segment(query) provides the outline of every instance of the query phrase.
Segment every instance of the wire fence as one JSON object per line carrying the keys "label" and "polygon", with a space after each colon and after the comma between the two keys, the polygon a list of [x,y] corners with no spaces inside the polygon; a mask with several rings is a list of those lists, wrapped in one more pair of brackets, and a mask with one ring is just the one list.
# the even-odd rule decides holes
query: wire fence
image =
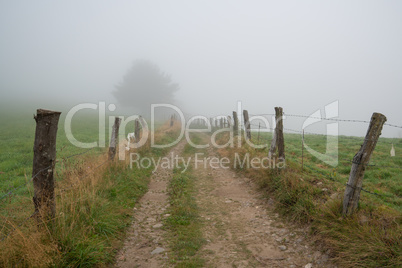
{"label": "wire fence", "polygon": [[[7,191],[7,192],[0,197],[0,205],[8,197],[13,195],[17,197],[16,192],[25,187],[30,183],[42,172],[53,167],[49,166],[42,169],[24,183]],[[293,114],[283,114],[288,117],[309,118],[318,120],[322,120],[357,123],[370,123],[370,121],[362,120],[347,119],[327,118]],[[336,179],[330,171],[328,173],[317,170],[317,168],[312,167],[306,163],[302,164],[312,172],[325,177],[333,181]],[[64,157],[60,157],[61,160],[58,160],[57,163],[66,161],[69,159],[83,156],[94,150],[96,148],[90,148],[82,152],[69,155]],[[24,224],[35,215],[35,213],[24,219],[20,224],[14,226],[12,230],[0,240],[3,241],[13,233],[18,228]],[[323,134],[288,128],[283,129],[288,133],[292,133],[314,135],[319,135],[323,136]],[[275,128],[267,127],[261,127],[261,124],[249,123],[253,130],[268,130],[273,132]],[[108,160],[101,163],[88,172],[83,176],[78,179],[82,180],[92,174],[98,169],[108,162]],[[367,167],[402,169],[400,166],[390,166],[367,163]],[[361,188],[362,191],[382,198],[387,196],[385,196],[363,188]],[[349,164],[361,164],[348,159],[340,159],[344,162]],[[273,114],[249,114],[252,116],[276,116]],[[402,126],[397,126],[399,125],[385,123],[384,125],[397,128],[402,128]],[[60,189],[59,192],[66,191],[74,188],[74,186]],[[379,141],[380,143],[393,144],[392,142],[386,141]],[[244,128],[244,122],[240,122],[239,127]],[[163,125],[167,123],[157,124],[155,125]],[[225,116],[219,116],[219,118],[223,118]],[[360,141],[364,142],[365,138]],[[267,139],[267,144],[270,142]],[[102,155],[105,152],[101,152]]]}
{"label": "wire fence", "polygon": [[[50,166],[44,168],[39,171],[33,176],[23,184],[19,186],[13,188],[7,191],[8,192],[1,196],[0,197],[0,204],[7,197],[12,195],[18,191],[19,190],[25,187],[30,183],[42,172],[51,168],[53,168],[51,164]],[[88,149],[83,152],[70,155],[65,157],[61,157],[61,161],[59,160],[55,161],[57,162],[55,163],[64,162],[71,158],[84,155],[92,151],[95,147]],[[100,153],[103,154],[103,152]]]}
{"label": "wire fence", "polygon": [[[8,191],[8,192],[0,197],[0,202],[4,202],[5,198],[12,195],[13,194],[17,191],[24,187],[25,187],[30,183],[42,172],[51,168],[53,168],[53,166],[52,165],[47,167],[40,170],[25,183]],[[17,225],[13,225],[12,229],[5,235],[0,239],[0,243],[1,242],[8,238],[15,230],[19,228],[27,222],[30,218],[34,217],[37,213],[38,212],[35,212],[32,214]],[[62,161],[64,162],[71,158],[80,156],[80,157],[92,151],[95,148],[91,148],[89,149],[88,149],[83,152],[74,154],[64,157],[62,157]],[[92,174],[98,169],[108,162],[109,162],[108,158],[107,160],[98,165],[89,172],[88,172],[83,176],[78,179],[82,180]],[[69,187],[67,188],[59,189],[59,191],[67,191],[72,189],[75,187]],[[101,152],[102,154],[105,152]]]}
{"label": "wire fence", "polygon": [[[331,118],[321,117],[317,117],[309,115],[290,114],[284,113],[283,116],[288,117],[306,118],[319,120],[328,121],[346,122],[355,123],[364,123],[368,124],[371,122],[366,120],[350,119]],[[388,123],[384,123],[385,126],[388,126],[396,128],[401,128],[402,130],[402,126],[394,124]],[[249,114],[252,116],[264,116],[262,117],[269,116],[275,116],[275,114]]]}
{"label": "wire fence", "polygon": [[[15,196],[16,197],[22,188],[28,187],[29,184],[32,183],[35,178],[44,171],[53,168],[53,164],[40,170],[30,178],[26,180],[26,182],[16,187],[10,189],[0,196],[0,204],[4,203],[7,200],[11,200],[7,197]],[[97,155],[92,151],[97,147],[93,147],[85,150],[81,152],[72,154],[67,156],[60,156],[56,163],[66,163],[70,159],[74,158],[81,157],[91,152],[93,153],[90,155]],[[83,180],[92,174],[98,169],[110,161],[107,159],[95,167],[90,171],[85,173],[85,175],[78,178],[81,182]],[[58,193],[67,191],[76,187],[72,186],[60,189]],[[153,125],[160,126],[165,125],[168,123],[156,123]],[[32,214],[31,216],[21,222],[21,225],[33,216]],[[103,151],[98,154],[105,154]],[[2,241],[5,239],[1,239],[0,241]],[[8,233],[7,237],[10,235]],[[20,225],[17,225],[18,228]],[[9,232],[12,233],[13,231]],[[54,175],[57,176],[57,174]]]}
{"label": "wire fence", "polygon": [[[330,118],[325,118],[291,114],[284,114],[285,116],[294,117],[311,118],[319,120],[325,120],[346,122],[357,123],[365,123],[369,124],[371,121],[359,120],[342,119]],[[320,171],[316,168],[312,167],[305,163],[303,163],[303,167],[308,167],[309,171],[320,175],[330,180],[335,181],[335,177],[332,172],[325,173]],[[307,135],[328,136],[325,134],[287,128],[283,128],[285,133],[296,133],[302,135]],[[270,127],[261,127],[261,123],[258,124],[254,123],[249,123],[253,131],[258,130],[258,140],[260,137],[260,133],[263,128],[264,132],[268,130],[273,133],[275,129]],[[369,163],[364,165],[370,168],[383,168],[396,169],[400,170],[402,167],[393,165],[382,165],[375,163]],[[386,198],[390,196],[388,195],[380,194],[362,187],[361,190],[366,193],[382,198]],[[394,146],[398,146],[399,139],[395,142],[390,141],[378,140],[376,144],[386,144]],[[360,165],[361,163],[352,160],[346,159],[338,160],[344,162],[343,166],[354,164]],[[249,114],[252,116],[275,116],[275,114]],[[384,124],[384,125],[393,127],[402,128],[402,126],[398,126],[393,124]],[[363,138],[358,142],[373,141],[365,138]],[[271,137],[269,135],[266,139],[267,144],[267,148]],[[401,198],[401,196],[394,194],[389,194],[397,198]],[[244,123],[239,124],[244,128]],[[300,144],[304,144],[302,139]],[[304,162],[303,160],[300,162]]]}
{"label": "wire fence", "polygon": [[6,239],[16,230],[21,227],[30,219],[35,216],[38,212],[37,211],[35,212],[26,218],[20,223],[18,225],[14,226],[13,227],[10,232],[6,235],[3,236],[0,240],[0,242],[2,242]]}

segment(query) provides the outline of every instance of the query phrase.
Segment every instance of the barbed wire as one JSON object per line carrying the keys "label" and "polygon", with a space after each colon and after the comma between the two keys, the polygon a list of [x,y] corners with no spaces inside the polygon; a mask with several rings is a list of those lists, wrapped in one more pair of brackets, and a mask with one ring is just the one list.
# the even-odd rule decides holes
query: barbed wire
{"label": "barbed wire", "polygon": [[38,212],[39,211],[35,211],[35,212],[25,219],[19,224],[18,225],[13,227],[11,231],[0,240],[0,242],[2,242],[10,236],[16,229],[20,227],[31,218],[37,214]]}
{"label": "barbed wire", "polygon": [[70,159],[70,158],[86,154],[95,148],[97,147],[93,147],[91,148],[90,148],[83,152],[74,154],[66,157],[60,157],[63,159]]}
{"label": "barbed wire", "polygon": [[[310,170],[311,171],[322,175],[333,181],[335,181],[335,178],[332,177],[331,174],[326,174],[315,169],[315,168],[308,165],[304,164],[304,166],[307,166]],[[345,185],[355,189],[356,188],[358,188],[363,191],[370,194],[382,197],[386,197],[387,196],[383,195],[364,189],[366,188],[360,187],[354,187],[346,183]],[[400,196],[394,195],[398,197]]]}
{"label": "barbed wire", "polygon": [[[376,164],[368,163],[363,165],[370,167],[387,168],[391,168],[402,169],[402,167],[396,166],[382,165]],[[347,162],[359,165],[361,165],[361,163],[353,161],[354,160],[345,159],[340,160],[346,162]]]}
{"label": "barbed wire", "polygon": [[0,197],[0,201],[1,200],[8,196],[9,195],[10,195],[15,191],[25,186],[29,183],[37,176],[43,171],[44,171],[52,167],[52,165],[49,166],[44,168],[39,171],[31,178],[25,183],[19,186],[14,188],[4,195]]}
{"label": "barbed wire", "polygon": [[351,188],[356,189],[360,189],[360,190],[370,194],[382,197],[386,197],[387,196],[383,195],[367,190],[362,187],[357,187],[350,185],[347,183],[345,185]]}
{"label": "barbed wire", "polygon": [[[371,122],[366,120],[350,119],[344,119],[334,118],[318,117],[306,115],[290,114],[285,113],[282,115],[291,117],[308,118],[321,120],[332,121],[344,122],[359,123],[369,123]],[[402,129],[402,126],[401,126],[394,124],[388,123],[384,123],[385,126],[388,126]],[[275,116],[275,114],[249,114],[252,116]]]}
{"label": "barbed wire", "polygon": [[[377,140],[377,144],[391,144],[395,146],[397,146],[402,145],[398,143],[399,141],[392,142],[392,141]],[[258,129],[266,130],[270,130],[272,131],[276,130],[274,128],[270,128],[264,127],[263,126],[252,123],[250,123],[250,126],[260,127],[262,127]],[[303,130],[298,130],[286,128],[282,128],[286,131],[292,132],[300,134],[303,134]],[[304,134],[311,135],[328,135],[324,133],[319,133],[307,131],[304,131]],[[375,141],[373,140],[362,138],[363,139],[358,142],[371,141]],[[256,130],[256,128],[252,128],[250,129]],[[343,137],[338,135],[339,138]],[[353,137],[356,138],[358,137]],[[396,138],[391,138],[394,139]]]}
{"label": "barbed wire", "polygon": [[[52,165],[42,169],[39,171],[25,183],[17,187],[13,188],[10,190],[5,194],[0,197],[0,203],[3,202],[2,200],[8,196],[12,195],[15,192],[24,187],[28,185],[28,183],[32,182],[34,178],[36,178],[41,172],[50,168],[52,168]],[[93,147],[83,152],[70,155],[66,157],[62,157],[61,160],[65,161],[63,160],[69,159],[73,157],[80,156],[86,154],[95,148],[96,147]],[[56,160],[56,163],[60,162],[58,161],[60,160]]]}

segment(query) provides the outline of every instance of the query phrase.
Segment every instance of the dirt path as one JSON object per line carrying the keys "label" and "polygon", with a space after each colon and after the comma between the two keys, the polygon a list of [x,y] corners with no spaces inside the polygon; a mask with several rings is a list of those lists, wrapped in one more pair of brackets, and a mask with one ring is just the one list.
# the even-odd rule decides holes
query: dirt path
{"label": "dirt path", "polygon": [[[278,215],[273,212],[273,202],[262,198],[251,181],[243,177],[238,177],[233,170],[221,168],[204,168],[199,165],[198,169],[193,170],[197,180],[197,186],[199,190],[197,201],[201,216],[204,220],[204,234],[207,244],[201,252],[202,256],[206,261],[206,267],[337,267],[328,262],[328,252],[321,252],[312,249],[307,241],[307,230],[294,227],[281,221]],[[206,156],[212,157],[216,156],[213,150],[209,149]]]}
{"label": "dirt path", "polygon": [[[148,191],[139,201],[135,207],[134,218],[133,223],[128,232],[126,241],[123,248],[119,253],[117,259],[116,267],[125,267],[129,268],[138,267],[167,267],[167,244],[164,240],[164,232],[162,228],[163,218],[167,216],[166,211],[169,205],[168,203],[167,186],[172,174],[172,169],[164,169],[159,167],[152,176],[149,185]],[[181,142],[169,152],[169,155],[180,155],[183,150],[185,143]]]}
{"label": "dirt path", "polygon": [[[194,166],[193,173],[197,190],[196,200],[203,220],[203,235],[207,242],[199,252],[202,258],[206,260],[206,267],[337,267],[329,261],[329,252],[324,249],[322,251],[314,250],[308,240],[308,230],[296,227],[282,221],[279,216],[273,211],[273,201],[264,199],[250,179],[239,176],[234,171],[220,167],[212,168],[211,166],[198,163],[198,168]],[[136,207],[133,224],[129,231],[124,247],[118,255],[116,267],[169,267],[168,242],[164,240],[165,234],[162,227],[164,217],[169,216],[166,211],[169,206],[166,188],[172,175],[172,170],[159,168],[152,176],[148,191],[139,201]],[[181,155],[186,141],[183,141],[168,154]],[[204,150],[204,157],[218,157],[213,149]]]}

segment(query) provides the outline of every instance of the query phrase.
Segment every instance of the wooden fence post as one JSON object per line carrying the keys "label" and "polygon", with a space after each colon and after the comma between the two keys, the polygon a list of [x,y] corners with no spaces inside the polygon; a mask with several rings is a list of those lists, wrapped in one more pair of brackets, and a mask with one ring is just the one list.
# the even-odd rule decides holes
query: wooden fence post
{"label": "wooden fence post", "polygon": [[278,158],[281,159],[285,159],[284,141],[283,128],[283,109],[280,107],[275,107],[275,112],[276,126],[274,132],[274,133],[269,152],[269,158],[273,158],[272,157],[276,151],[277,148],[278,150]]}
{"label": "wooden fence post", "polygon": [[234,119],[233,125],[233,129],[234,135],[238,135],[238,121],[237,112],[235,111],[233,111],[233,121]]}
{"label": "wooden fence post", "polygon": [[171,116],[170,126],[171,128],[174,124],[174,115]]}
{"label": "wooden fence post", "polygon": [[360,149],[356,154],[353,159],[353,163],[351,169],[348,182],[345,190],[343,204],[343,215],[350,215],[357,209],[364,176],[365,170],[369,162],[371,155],[375,148],[377,142],[382,130],[383,125],[387,120],[385,116],[379,113],[373,113],[368,130],[367,131],[365,139]]}
{"label": "wooden fence post", "polygon": [[232,127],[231,126],[231,118],[232,117],[228,116],[227,117],[228,128]]}
{"label": "wooden fence post", "polygon": [[114,160],[115,155],[116,153],[116,149],[118,144],[117,141],[119,132],[119,128],[121,120],[121,118],[117,117],[115,117],[115,121],[112,130],[111,139],[109,149],[109,160]]}
{"label": "wooden fence post", "polygon": [[140,132],[141,128],[140,127],[140,123],[139,119],[136,119],[135,122],[135,126],[134,133],[136,142],[138,142],[140,139]]}
{"label": "wooden fence post", "polygon": [[54,178],[53,178],[56,156],[56,139],[58,127],[58,123],[61,112],[38,109],[37,114],[34,118],[36,122],[36,127],[33,151],[34,151],[32,176],[33,178],[34,194],[33,201],[35,209],[35,214],[37,218],[47,218],[54,219],[56,210],[54,191]]}
{"label": "wooden fence post", "polygon": [[244,124],[246,134],[246,138],[250,140],[251,140],[251,135],[250,124],[249,119],[248,112],[247,110],[243,110]]}

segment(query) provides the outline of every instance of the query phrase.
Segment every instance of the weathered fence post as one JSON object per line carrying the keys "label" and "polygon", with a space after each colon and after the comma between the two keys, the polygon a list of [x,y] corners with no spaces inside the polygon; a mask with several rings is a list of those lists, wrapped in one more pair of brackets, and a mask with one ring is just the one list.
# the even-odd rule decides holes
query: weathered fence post
{"label": "weathered fence post", "polygon": [[140,139],[140,129],[141,131],[140,123],[139,119],[135,119],[135,126],[134,133],[136,142],[138,142]]}
{"label": "weathered fence post", "polygon": [[233,111],[233,121],[234,119],[233,125],[233,129],[234,135],[237,135],[238,133],[238,121],[237,112]]}
{"label": "weathered fence post", "polygon": [[271,158],[276,151],[277,148],[278,150],[278,158],[281,159],[285,159],[284,143],[283,126],[283,109],[280,107],[275,107],[275,114],[276,126],[274,132],[274,133],[269,152],[269,158]]}
{"label": "weathered fence post", "polygon": [[229,116],[227,116],[227,120],[228,128],[232,127],[231,126],[231,117]]}
{"label": "weathered fence post", "polygon": [[174,115],[171,116],[170,126],[171,128],[174,124]]}
{"label": "weathered fence post", "polygon": [[32,176],[33,178],[34,194],[33,201],[35,209],[35,214],[37,218],[47,218],[54,219],[56,211],[54,191],[54,178],[53,178],[56,156],[56,139],[58,127],[58,123],[61,112],[38,109],[37,114],[34,118],[36,122],[36,127],[33,151],[34,151]]}
{"label": "weathered fence post", "polygon": [[246,138],[250,140],[251,140],[251,135],[250,124],[249,119],[248,112],[247,110],[243,110],[244,124],[246,134]]}
{"label": "weathered fence post", "polygon": [[117,141],[119,132],[119,128],[121,120],[121,118],[117,117],[115,117],[115,121],[112,130],[111,139],[109,149],[109,160],[114,160],[114,159],[116,152],[116,148],[118,144]]}
{"label": "weathered fence post", "polygon": [[142,137],[146,136],[144,137],[148,137],[148,126],[144,118],[140,115],[139,118],[142,132],[141,135]]}
{"label": "weathered fence post", "polygon": [[365,170],[369,162],[371,155],[375,148],[377,142],[382,130],[383,125],[387,120],[385,116],[379,113],[373,113],[367,133],[364,141],[360,149],[356,154],[353,159],[353,163],[351,169],[348,182],[345,190],[343,204],[343,215],[350,215],[357,209],[364,176]]}

